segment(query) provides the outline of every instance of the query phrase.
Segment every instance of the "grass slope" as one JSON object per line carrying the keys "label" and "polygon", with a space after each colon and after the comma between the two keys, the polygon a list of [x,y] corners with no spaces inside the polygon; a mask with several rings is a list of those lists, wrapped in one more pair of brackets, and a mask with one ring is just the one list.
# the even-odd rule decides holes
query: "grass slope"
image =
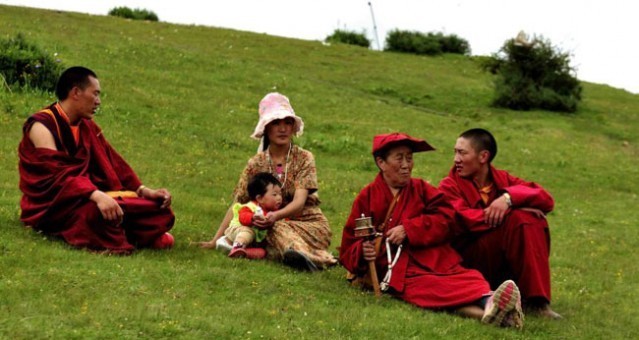
{"label": "grass slope", "polygon": [[[473,338],[638,338],[639,321],[635,316],[638,289],[637,256],[638,187],[639,96],[605,86],[584,83],[584,101],[576,115],[563,115],[541,111],[517,112],[490,108],[491,81],[470,58],[458,56],[426,57],[376,52],[344,45],[324,46],[320,43],[214,28],[133,21],[110,17],[0,6],[0,32],[7,37],[23,31],[27,38],[59,56],[66,66],[85,65],[95,70],[101,78],[104,105],[96,119],[112,143],[132,165],[147,185],[168,187],[174,195],[176,248],[167,252],[141,251],[130,257],[106,257],[75,250],[20,227],[16,148],[26,116],[55,99],[49,94],[0,92],[0,318],[0,338],[162,337],[305,338],[415,338],[438,337]],[[346,286],[343,268],[335,268],[316,274],[299,274],[273,262],[230,261],[221,254],[188,247],[189,241],[209,239],[229,204],[231,191],[247,159],[254,153],[257,143],[249,138],[257,119],[257,103],[265,93],[276,90],[286,94],[306,123],[306,132],[297,142],[316,155],[323,208],[334,230],[332,250],[340,243],[342,227],[356,193],[376,175],[369,149],[374,134],[399,130],[428,139],[438,151],[417,155],[414,174],[437,185],[452,164],[452,148],[458,133],[473,126],[491,128],[501,145],[495,165],[543,185],[556,197],[556,211],[549,216],[553,240],[551,260],[554,306],[566,319],[557,323],[529,317],[523,333],[498,329],[447,314],[424,311],[387,297],[377,301],[369,294]]]}

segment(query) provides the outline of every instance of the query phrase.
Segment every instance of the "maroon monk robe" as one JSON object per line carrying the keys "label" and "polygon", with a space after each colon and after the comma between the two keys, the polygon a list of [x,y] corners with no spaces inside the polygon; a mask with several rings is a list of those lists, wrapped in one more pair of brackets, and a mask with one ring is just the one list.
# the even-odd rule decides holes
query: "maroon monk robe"
{"label": "maroon monk robe", "polygon": [[[387,230],[403,225],[407,235],[401,254],[393,270],[390,285],[390,292],[397,297],[417,306],[434,309],[455,307],[470,304],[479,300],[490,291],[489,286],[479,272],[463,268],[460,264],[461,258],[448,243],[451,235],[449,227],[453,220],[453,211],[441,192],[421,179],[411,179],[410,183],[399,192],[400,196],[387,225]],[[368,267],[362,253],[362,239],[354,238],[355,219],[363,215],[372,217],[373,225],[382,225],[394,197],[380,173],[373,182],[364,188],[355,199],[351,212],[343,231],[342,242],[340,250],[340,260],[344,267],[352,273],[363,275]],[[376,267],[380,281],[387,271],[387,258],[384,242],[382,248],[376,259]],[[397,251],[397,247],[391,245],[393,257]]]}
{"label": "maroon monk robe", "polygon": [[[456,211],[457,223],[454,231],[455,237],[452,243],[463,257],[465,266],[479,270],[495,289],[504,279],[513,279],[519,287],[523,298],[540,297],[550,301],[551,297],[549,260],[550,240],[548,224],[545,218],[541,218],[528,211],[517,209],[517,207],[526,207],[539,209],[545,213],[551,212],[555,204],[549,193],[533,182],[526,182],[492,166],[490,170],[494,186],[487,204],[482,201],[479,191],[471,179],[461,178],[453,167],[447,177],[443,179],[439,186],[453,205]],[[484,209],[505,192],[511,195],[512,206],[499,227],[491,228],[484,220]]]}
{"label": "maroon monk robe", "polygon": [[[21,200],[21,220],[27,225],[51,235],[60,236],[69,244],[78,247],[96,250],[109,250],[115,253],[127,253],[138,247],[150,246],[154,240],[172,228],[174,217],[171,209],[160,209],[160,203],[140,198],[118,198],[117,200],[124,212],[124,219],[120,225],[104,220],[96,204],[88,198],[94,190],[106,191],[135,190],[142,184],[137,176],[126,162],[108,143],[96,123],[91,120],[82,119],[79,123],[79,141],[76,146],[69,124],[59,111],[61,106],[55,104],[31,116],[26,122],[23,128],[23,138],[19,146],[19,156],[20,188],[24,194]],[[41,122],[53,135],[58,151],[35,147],[29,137],[29,131],[35,122]]]}

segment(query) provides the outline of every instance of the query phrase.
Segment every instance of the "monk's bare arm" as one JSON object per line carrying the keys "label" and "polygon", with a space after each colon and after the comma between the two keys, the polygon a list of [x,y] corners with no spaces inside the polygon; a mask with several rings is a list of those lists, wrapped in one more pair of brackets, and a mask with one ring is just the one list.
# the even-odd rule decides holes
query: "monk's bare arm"
{"label": "monk's bare arm", "polygon": [[52,134],[43,124],[39,122],[34,122],[29,132],[29,137],[32,142],[36,148],[44,148],[52,150],[57,150],[54,138]]}
{"label": "monk's bare arm", "polygon": [[[94,190],[89,199],[95,202],[103,216],[107,220],[121,220],[123,213],[121,208],[114,199],[110,197],[100,190]],[[52,150],[57,150],[54,138],[51,132],[40,122],[35,122],[31,127],[29,133],[29,137],[36,148],[44,148]]]}

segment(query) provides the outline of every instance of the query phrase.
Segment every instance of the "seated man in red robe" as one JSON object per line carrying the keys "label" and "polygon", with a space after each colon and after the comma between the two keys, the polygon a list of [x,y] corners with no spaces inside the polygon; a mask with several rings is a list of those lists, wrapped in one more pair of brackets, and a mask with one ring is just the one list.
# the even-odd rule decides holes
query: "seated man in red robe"
{"label": "seated man in red robe", "polygon": [[456,211],[457,225],[453,245],[463,257],[465,266],[479,270],[494,287],[505,279],[513,279],[520,288],[524,305],[532,312],[554,319],[562,317],[550,308],[551,297],[549,259],[550,239],[548,224],[544,215],[552,211],[554,204],[553,198],[539,185],[515,177],[503,170],[496,169],[491,163],[497,152],[497,145],[494,136],[484,129],[471,129],[461,134],[456,143],[454,165],[447,177],[443,179],[439,186],[453,205]]}
{"label": "seated man in red robe", "polygon": [[[413,152],[434,150],[427,142],[401,133],[392,133],[375,136],[373,143],[373,156],[380,171],[374,180],[361,191],[354,201],[350,215],[343,230],[340,252],[340,263],[350,272],[349,279],[360,280],[367,275],[378,295],[383,290],[398,298],[422,308],[455,311],[465,316],[481,319],[483,323],[521,328],[524,324],[518,288],[512,280],[505,281],[492,294],[488,283],[478,271],[462,267],[460,255],[450,246],[451,226],[454,221],[454,211],[441,192],[422,179],[412,178]],[[370,217],[372,224],[381,235],[374,241],[359,237],[356,227],[356,220],[362,216]],[[380,273],[376,281],[372,273]],[[381,279],[380,289],[375,286]]]}
{"label": "seated man in red robe", "polygon": [[129,254],[137,247],[170,248],[173,244],[173,238],[168,232],[173,226],[174,216],[170,208],[171,194],[165,189],[155,190],[144,186],[131,168],[106,140],[100,128],[92,119],[100,103],[100,84],[95,72],[83,67],[73,67],[64,71],[57,82],[56,93],[59,101],[47,107],[28,118],[23,128],[23,138],[19,146],[20,189],[23,193],[21,201],[21,219],[26,225],[44,233],[62,238],[67,243],[75,247],[117,254]]}

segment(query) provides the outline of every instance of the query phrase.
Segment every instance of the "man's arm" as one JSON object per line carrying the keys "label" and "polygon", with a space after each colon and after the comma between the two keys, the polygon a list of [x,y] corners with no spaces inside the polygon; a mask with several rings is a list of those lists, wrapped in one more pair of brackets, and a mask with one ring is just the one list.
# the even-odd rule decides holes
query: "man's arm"
{"label": "man's arm", "polygon": [[454,208],[457,219],[457,223],[454,224],[454,235],[464,234],[466,231],[473,232],[478,232],[487,230],[491,228],[489,224],[485,221],[484,208],[472,208],[467,202],[461,190],[451,177],[445,177],[439,185],[439,189],[441,190]]}
{"label": "man's arm", "polygon": [[509,180],[509,186],[503,189],[510,194],[513,209],[514,208],[531,208],[538,209],[545,213],[548,213],[552,211],[554,207],[554,201],[551,195],[539,185],[533,182],[528,182],[513,176],[509,175],[508,182]]}
{"label": "man's arm", "polygon": [[29,138],[32,142],[36,148],[44,148],[57,151],[57,149],[54,138],[52,134],[45,126],[45,125],[39,122],[35,122],[31,127],[29,134]]}
{"label": "man's arm", "polygon": [[[103,217],[107,220],[121,220],[123,213],[121,208],[114,199],[110,197],[100,190],[95,190],[90,195],[89,199],[96,203]],[[57,149],[53,135],[45,125],[39,122],[35,122],[31,127],[29,134],[29,138],[36,148],[43,148],[57,151]]]}

